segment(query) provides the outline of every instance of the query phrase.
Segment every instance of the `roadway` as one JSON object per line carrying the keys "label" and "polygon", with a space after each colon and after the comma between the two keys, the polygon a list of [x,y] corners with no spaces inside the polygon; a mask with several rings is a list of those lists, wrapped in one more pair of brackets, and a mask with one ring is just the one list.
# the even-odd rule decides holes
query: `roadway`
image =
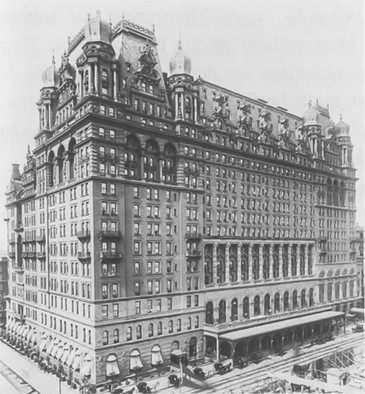
{"label": "roadway", "polygon": [[[64,382],[61,383],[61,391],[59,391],[59,379],[54,375],[46,373],[40,369],[37,363],[35,363],[9,346],[0,339],[0,394],[24,393],[55,394],[74,394],[78,392],[77,390],[73,390]],[[11,391],[15,389],[16,391]]]}

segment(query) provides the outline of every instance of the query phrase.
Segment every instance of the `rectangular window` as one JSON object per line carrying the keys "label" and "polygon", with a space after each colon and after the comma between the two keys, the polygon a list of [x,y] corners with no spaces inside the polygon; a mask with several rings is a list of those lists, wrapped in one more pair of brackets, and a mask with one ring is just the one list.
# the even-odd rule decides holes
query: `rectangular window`
{"label": "rectangular window", "polygon": [[168,310],[172,310],[172,298],[167,298],[167,308]]}
{"label": "rectangular window", "polygon": [[108,317],[108,305],[102,305],[102,317],[103,319],[107,319]]}
{"label": "rectangular window", "polygon": [[140,301],[136,301],[135,304],[135,314],[139,314],[137,315],[141,314],[141,303]]}
{"label": "rectangular window", "polygon": [[119,317],[119,304],[113,304],[113,317],[115,318]]}

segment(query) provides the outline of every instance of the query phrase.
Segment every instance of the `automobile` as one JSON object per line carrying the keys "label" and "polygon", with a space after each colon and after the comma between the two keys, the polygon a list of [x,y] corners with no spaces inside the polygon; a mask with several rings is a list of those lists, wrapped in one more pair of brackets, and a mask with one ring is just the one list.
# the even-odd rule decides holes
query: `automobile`
{"label": "automobile", "polygon": [[230,362],[226,364],[221,363],[223,362],[219,362],[214,364],[215,371],[219,374],[224,374],[230,371],[232,366],[232,363]]}
{"label": "automobile", "polygon": [[356,323],[356,326],[352,328],[352,331],[355,332],[363,332],[364,330],[363,324],[359,323]]}
{"label": "automobile", "polygon": [[205,373],[202,368],[198,367],[195,367],[193,371],[195,375],[196,376],[201,379],[204,379],[205,377]]}
{"label": "automobile", "polygon": [[236,368],[242,369],[248,365],[248,359],[245,357],[239,357],[235,359],[234,358],[234,362],[233,366]]}

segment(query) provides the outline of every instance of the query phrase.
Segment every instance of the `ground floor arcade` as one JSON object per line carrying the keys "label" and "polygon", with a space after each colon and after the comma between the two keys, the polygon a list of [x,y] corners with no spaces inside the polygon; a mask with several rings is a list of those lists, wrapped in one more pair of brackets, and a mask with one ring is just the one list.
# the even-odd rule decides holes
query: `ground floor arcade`
{"label": "ground floor arcade", "polygon": [[234,330],[222,333],[206,333],[205,338],[206,352],[207,356],[220,360],[225,357],[235,359],[244,359],[248,361],[254,361],[274,353],[280,353],[312,341],[317,338],[326,341],[339,334],[340,327],[343,326],[346,330],[345,321],[345,313],[334,311],[328,311],[310,315],[293,318],[245,328],[237,328]]}

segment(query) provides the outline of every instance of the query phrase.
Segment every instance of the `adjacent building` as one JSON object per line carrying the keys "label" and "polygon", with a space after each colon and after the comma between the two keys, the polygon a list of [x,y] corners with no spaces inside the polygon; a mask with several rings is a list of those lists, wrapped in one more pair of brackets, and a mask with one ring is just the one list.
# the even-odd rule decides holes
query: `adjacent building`
{"label": "adjacent building", "polygon": [[1,256],[0,259],[0,333],[3,333],[5,328],[6,322],[6,298],[8,295],[8,260],[7,256]]}
{"label": "adjacent building", "polygon": [[22,172],[14,165],[7,196],[9,260],[8,336],[23,346],[30,348],[48,363],[62,367],[69,380],[79,383],[86,380],[98,385],[113,377],[121,378],[153,369],[168,363],[172,352],[179,348],[193,364],[206,357],[254,357],[301,343],[316,335],[331,335],[351,306],[362,306],[363,294],[360,290],[361,265],[357,263],[354,247],[356,215],[356,171],[353,164],[349,127],[342,119],[335,125],[330,119],[328,108],[310,102],[303,118],[262,99],[254,99],[191,75],[191,61],[179,45],[168,74],[161,69],[154,32],[125,19],[113,26],[96,14],[72,40],[58,65],[53,61],[43,74],[38,106],[39,129],[35,136],[35,149],[28,149],[26,164]]}

